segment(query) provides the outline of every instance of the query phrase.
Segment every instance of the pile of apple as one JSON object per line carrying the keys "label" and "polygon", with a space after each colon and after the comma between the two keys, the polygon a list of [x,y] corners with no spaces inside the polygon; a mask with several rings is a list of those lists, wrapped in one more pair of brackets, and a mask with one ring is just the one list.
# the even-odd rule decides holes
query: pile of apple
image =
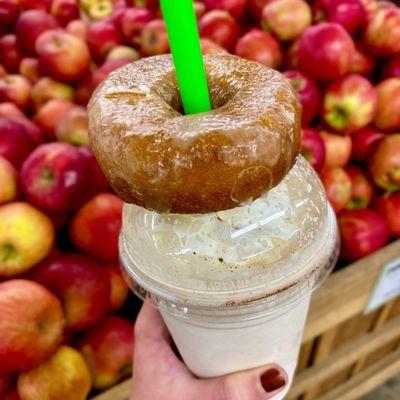
{"label": "pile of apple", "polygon": [[[92,389],[101,390],[110,387],[132,370],[133,323],[118,315],[129,293],[119,270],[117,241],[121,223],[122,202],[112,193],[89,147],[86,105],[94,89],[116,68],[140,58],[170,52],[166,31],[157,0],[0,0],[0,398],[5,400],[86,399]],[[320,175],[330,201],[338,217],[342,241],[342,258],[347,261],[358,259],[385,245],[391,238],[400,237],[400,8],[386,0],[228,0],[194,1],[203,53],[230,52],[282,71],[291,82],[302,104],[302,152]]]}

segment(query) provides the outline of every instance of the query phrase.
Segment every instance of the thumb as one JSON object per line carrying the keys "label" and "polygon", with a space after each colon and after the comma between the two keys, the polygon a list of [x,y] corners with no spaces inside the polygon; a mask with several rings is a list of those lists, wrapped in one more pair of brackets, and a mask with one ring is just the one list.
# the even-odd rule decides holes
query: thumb
{"label": "thumb", "polygon": [[198,380],[197,383],[201,386],[199,389],[206,399],[215,400],[262,400],[273,399],[276,394],[280,392],[286,387],[288,380],[287,374],[282,368],[277,365],[270,365],[226,375],[222,377],[209,379]]}

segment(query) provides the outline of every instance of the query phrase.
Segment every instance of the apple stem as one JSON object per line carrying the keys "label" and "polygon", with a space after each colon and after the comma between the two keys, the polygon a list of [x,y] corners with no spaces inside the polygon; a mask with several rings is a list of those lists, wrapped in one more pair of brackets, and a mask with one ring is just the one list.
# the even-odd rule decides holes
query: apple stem
{"label": "apple stem", "polygon": [[2,262],[6,262],[7,261],[15,255],[15,250],[13,246],[8,244],[6,244],[0,247],[0,259]]}
{"label": "apple stem", "polygon": [[44,321],[39,321],[37,324],[38,329],[39,331],[43,331],[46,325]]}

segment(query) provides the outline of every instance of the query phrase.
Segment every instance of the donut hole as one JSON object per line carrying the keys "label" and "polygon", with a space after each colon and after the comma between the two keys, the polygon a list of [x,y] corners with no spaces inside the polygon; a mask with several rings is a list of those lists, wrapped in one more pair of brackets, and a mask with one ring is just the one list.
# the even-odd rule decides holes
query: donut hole
{"label": "donut hole", "polygon": [[209,86],[209,90],[211,105],[212,110],[221,108],[227,104],[233,99],[234,95],[234,91],[229,82],[225,81],[223,85],[217,84],[210,79],[208,86]]}
{"label": "donut hole", "polygon": [[[212,110],[218,109],[229,103],[233,98],[237,92],[237,88],[230,82],[227,76],[224,75],[215,77],[207,76],[208,89],[209,91],[211,106]],[[171,78],[166,78],[161,81],[164,85],[159,85],[153,89],[163,101],[181,115],[185,115],[179,89],[176,83],[175,83],[174,87],[171,87]],[[195,92],[193,96],[196,96]]]}

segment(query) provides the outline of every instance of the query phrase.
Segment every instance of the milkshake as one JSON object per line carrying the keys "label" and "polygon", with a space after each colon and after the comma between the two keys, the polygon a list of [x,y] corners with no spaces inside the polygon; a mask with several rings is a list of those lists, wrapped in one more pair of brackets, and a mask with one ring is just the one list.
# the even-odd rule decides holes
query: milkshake
{"label": "milkshake", "polygon": [[[319,178],[307,162],[299,155],[296,164],[279,184],[257,199],[230,210],[203,214],[162,214],[131,204],[125,204],[120,242],[120,254],[126,277],[133,290],[144,300],[151,299],[159,309],[186,364],[193,373],[200,377],[212,377],[276,362],[285,369],[291,382],[295,369],[303,331],[312,292],[331,271],[338,255],[338,237],[335,216],[328,203]],[[283,399],[288,390],[289,384],[286,390],[276,395],[275,399]]]}
{"label": "milkshake", "polygon": [[[92,148],[102,169],[116,193],[126,202],[120,239],[120,255],[127,281],[138,295],[158,307],[188,368],[199,377],[212,377],[272,363],[281,364],[292,381],[312,290],[328,275],[337,257],[338,245],[336,221],[318,177],[311,167],[299,154],[301,139],[301,108],[291,84],[280,73],[257,63],[227,54],[204,55],[204,66],[212,108],[184,116],[180,89],[171,56],[165,55],[139,60],[112,73],[96,90],[89,104],[89,129]],[[280,400],[285,394],[285,390],[274,397]]]}

